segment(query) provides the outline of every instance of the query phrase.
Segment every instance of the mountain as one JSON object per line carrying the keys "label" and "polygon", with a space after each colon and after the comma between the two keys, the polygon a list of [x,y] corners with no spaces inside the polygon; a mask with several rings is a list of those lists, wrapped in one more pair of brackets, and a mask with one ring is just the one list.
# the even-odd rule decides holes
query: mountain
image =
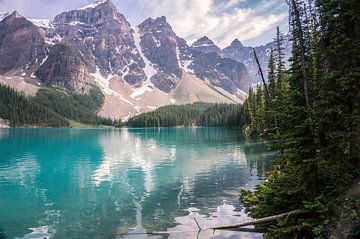
{"label": "mountain", "polygon": [[192,48],[196,51],[202,52],[205,53],[210,53],[214,52],[218,54],[219,56],[221,53],[221,51],[219,47],[215,45],[215,43],[210,39],[206,36],[204,36],[196,41],[192,44]]}
{"label": "mountain", "polygon": [[49,86],[58,86],[78,92],[89,92],[91,85],[91,78],[88,72],[85,64],[84,59],[79,53],[67,45],[63,44],[57,44],[51,47],[47,57],[43,64],[37,69],[36,74],[39,79],[44,85]]}
{"label": "mountain", "polygon": [[105,96],[104,105],[98,112],[99,116],[125,119],[137,114],[153,110],[164,105],[193,103],[197,101],[210,102],[241,103],[246,97],[246,93],[254,80],[252,65],[247,61],[251,56],[243,55],[242,48],[236,42],[223,51],[207,37],[203,37],[189,46],[186,41],[175,33],[165,17],[149,18],[133,28],[123,14],[119,14],[111,0],[101,0],[81,8],[59,14],[53,20],[39,19],[27,19],[16,12],[0,15],[0,83],[9,85],[30,95],[34,95],[41,87],[55,87],[79,94],[88,94],[93,86],[97,85]]}
{"label": "mountain", "polygon": [[25,75],[29,68],[36,68],[46,56],[47,52],[47,47],[39,29],[31,22],[21,16],[18,12],[14,11],[13,13],[6,16],[0,23],[0,74],[4,74],[10,71],[23,67],[21,75]]}
{"label": "mountain", "polygon": [[[252,47],[247,47],[242,44],[238,39],[235,39],[230,45],[222,50],[221,55],[226,58],[229,58],[242,63],[246,66],[251,81],[253,85],[255,85],[262,81],[258,73],[258,67],[255,61]],[[267,79],[268,66],[270,53],[271,49],[275,49],[275,42],[271,42],[264,45],[255,47],[255,50],[258,56],[260,64],[264,73],[265,78]],[[289,64],[288,60],[291,54],[291,49],[292,49],[290,40],[288,35],[284,35],[284,41],[285,65],[287,68]]]}

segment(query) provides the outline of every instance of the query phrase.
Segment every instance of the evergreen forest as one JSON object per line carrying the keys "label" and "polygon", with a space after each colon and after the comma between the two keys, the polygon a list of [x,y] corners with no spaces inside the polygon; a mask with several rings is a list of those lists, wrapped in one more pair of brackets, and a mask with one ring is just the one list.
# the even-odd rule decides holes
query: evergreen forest
{"label": "evergreen forest", "polygon": [[268,82],[250,90],[248,99],[244,102],[244,132],[247,137],[272,140],[271,146],[279,151],[279,160],[267,180],[253,192],[242,190],[241,198],[254,218],[261,218],[286,212],[290,212],[287,217],[260,227],[266,231],[266,238],[360,238],[360,197],[358,192],[359,186],[360,160],[360,0],[318,0],[314,1],[288,0],[290,31],[292,43],[292,52],[290,69],[285,69],[283,46],[283,35],[278,28],[275,39],[276,47],[270,51]]}

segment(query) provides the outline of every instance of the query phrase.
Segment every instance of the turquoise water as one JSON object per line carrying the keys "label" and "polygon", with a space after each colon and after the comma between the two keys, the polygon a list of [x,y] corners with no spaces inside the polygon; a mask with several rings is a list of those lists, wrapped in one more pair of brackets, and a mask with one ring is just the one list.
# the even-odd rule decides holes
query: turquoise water
{"label": "turquoise water", "polygon": [[[239,131],[216,128],[193,128],[189,129],[4,129],[0,129],[0,238],[167,238],[262,238],[262,234],[243,232],[215,231],[204,230],[198,235],[195,217],[203,229],[216,225],[222,225],[249,220],[238,200],[239,188],[251,188],[264,178],[271,165],[274,154],[268,151],[262,143],[245,143],[242,139]],[[143,235],[144,230],[168,232],[166,235]]]}

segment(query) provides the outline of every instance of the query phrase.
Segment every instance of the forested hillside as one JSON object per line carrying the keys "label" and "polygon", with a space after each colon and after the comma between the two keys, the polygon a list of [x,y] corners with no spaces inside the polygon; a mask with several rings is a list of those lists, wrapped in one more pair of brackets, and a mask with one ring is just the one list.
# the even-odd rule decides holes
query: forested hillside
{"label": "forested hillside", "polygon": [[153,112],[145,113],[134,117],[128,120],[127,125],[130,127],[171,127],[182,126],[187,127],[191,126],[226,127],[241,127],[242,123],[242,106],[233,104],[220,104],[198,103],[182,105],[174,105],[162,107]]}
{"label": "forested hillside", "polygon": [[26,126],[24,125],[31,126],[56,127],[65,127],[69,126],[69,122],[58,114],[45,107],[40,105],[35,101],[31,99],[27,99],[26,97],[9,87],[0,84],[0,118],[7,119],[10,121],[10,127]]}
{"label": "forested hillside", "polygon": [[70,120],[80,123],[91,125],[117,125],[120,123],[115,120],[107,119],[97,116],[97,112],[101,107],[103,103],[104,97],[97,87],[93,87],[89,94],[78,94],[71,92],[66,92],[57,88],[46,88],[40,89],[34,97],[27,97],[7,86],[0,85],[0,118],[6,119],[10,121],[10,127],[17,127],[23,126],[30,127],[70,127]]}
{"label": "forested hillside", "polygon": [[52,110],[65,118],[73,120],[82,123],[94,125],[113,125],[114,122],[110,119],[107,119],[97,116],[97,112],[101,107],[104,101],[104,97],[99,88],[94,86],[91,90],[89,94],[78,94],[71,92],[67,92],[60,89],[54,88],[44,88],[39,90],[37,94],[32,100],[36,102],[40,105],[44,106]]}
{"label": "forested hillside", "polygon": [[[269,65],[269,84],[250,91],[248,100],[244,103],[245,132],[248,137],[257,137],[275,140],[274,146],[279,150],[280,161],[266,182],[259,186],[254,193],[242,191],[241,198],[248,206],[253,217],[259,218],[300,209],[302,213],[292,214],[276,223],[272,223],[265,226],[268,238],[359,238],[360,220],[359,194],[347,198],[349,188],[360,176],[360,31],[360,0],[340,0],[336,1],[324,0],[310,1],[288,0],[293,47],[290,70],[285,70],[284,66],[282,34],[278,31],[276,48],[271,51]],[[346,205],[347,213],[336,211],[337,205]],[[336,234],[333,229],[342,225]],[[341,225],[340,220],[348,220]]]}

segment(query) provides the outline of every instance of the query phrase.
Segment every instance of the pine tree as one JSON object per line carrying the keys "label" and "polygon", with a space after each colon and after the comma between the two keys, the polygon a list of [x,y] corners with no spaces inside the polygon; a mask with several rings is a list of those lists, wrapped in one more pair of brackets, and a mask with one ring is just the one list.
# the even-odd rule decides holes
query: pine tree
{"label": "pine tree", "polygon": [[285,71],[285,62],[284,60],[285,56],[284,49],[285,51],[284,44],[284,38],[283,33],[280,32],[280,29],[278,25],[277,27],[276,34],[276,38],[274,39],[275,43],[275,48],[274,61],[276,61],[276,79],[279,84],[282,80],[282,77]]}
{"label": "pine tree", "polygon": [[[293,233],[295,238],[325,238],[324,229],[327,218],[334,215],[327,214],[332,201],[344,191],[355,177],[359,177],[360,173],[360,32],[359,24],[360,20],[360,2],[356,0],[317,0],[315,9],[311,1],[307,6],[302,0],[289,0],[290,20],[293,47],[290,71],[282,74],[281,78],[287,83],[275,103],[281,102],[275,110],[278,116],[282,142],[280,155],[281,159],[266,182],[260,186],[255,194],[244,192],[242,197],[244,202],[251,206],[256,206],[251,209],[253,217],[261,217],[301,208],[305,209],[306,213],[281,220],[275,227],[267,226],[268,232],[271,238],[284,238]],[[301,228],[300,232],[293,232],[293,228]],[[261,101],[257,98],[257,108]],[[262,122],[253,122],[256,126]],[[261,118],[257,117],[255,121]]]}
{"label": "pine tree", "polygon": [[317,91],[317,95],[316,102],[318,109],[315,115],[318,123],[318,135],[319,151],[318,158],[324,165],[326,169],[320,172],[325,186],[339,190],[343,189],[360,170],[360,68],[360,31],[359,27],[360,17],[360,2],[355,0],[339,1],[320,0],[315,2],[319,10],[321,35],[317,54],[322,64],[319,65],[319,78],[316,85]]}
{"label": "pine tree", "polygon": [[276,88],[276,79],[277,77],[276,68],[274,56],[274,50],[272,49],[271,48],[270,52],[268,70],[268,75],[269,93],[271,98],[274,99],[275,99],[277,95]]}

